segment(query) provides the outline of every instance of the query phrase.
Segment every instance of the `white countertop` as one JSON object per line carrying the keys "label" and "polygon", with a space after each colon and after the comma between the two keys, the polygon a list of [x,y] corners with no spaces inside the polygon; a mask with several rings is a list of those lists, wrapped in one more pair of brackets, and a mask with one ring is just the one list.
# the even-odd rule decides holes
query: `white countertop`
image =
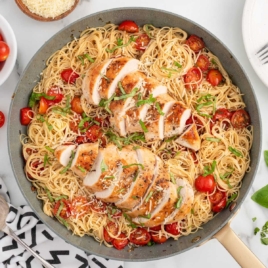
{"label": "white countertop", "polygon": [[[87,15],[106,9],[131,6],[144,7],[151,7],[176,13],[192,20],[204,27],[220,39],[231,51],[242,65],[252,84],[257,97],[262,117],[263,134],[262,151],[268,148],[268,125],[265,120],[268,113],[268,90],[258,77],[249,62],[244,47],[242,35],[242,20],[244,0],[226,0],[222,1],[204,0],[167,0],[163,1],[157,0],[137,0],[133,3],[125,0],[81,0],[74,12],[62,20],[54,22],[41,22],[33,20],[22,13],[16,5],[14,0],[0,0],[0,14],[6,18],[15,32],[18,44],[18,56],[16,65],[10,77],[0,88],[0,110],[4,112],[7,119],[12,95],[21,74],[36,51],[51,37],[65,26]],[[262,156],[257,174],[253,185],[237,216],[233,219],[231,226],[234,231],[262,262],[268,268],[268,247],[261,244],[259,237],[254,235],[253,231],[256,226],[261,228],[268,219],[268,209],[262,208],[249,198],[255,191],[268,183],[267,178],[268,170]],[[152,262],[136,263],[125,262],[125,268],[144,267],[190,267],[222,268],[239,266],[219,242],[213,239],[202,246],[170,258]],[[0,175],[4,180],[10,192],[12,203],[16,205],[27,204],[18,187],[13,175],[8,155],[7,140],[7,123],[0,130]],[[256,222],[251,221],[254,217],[258,218]]]}

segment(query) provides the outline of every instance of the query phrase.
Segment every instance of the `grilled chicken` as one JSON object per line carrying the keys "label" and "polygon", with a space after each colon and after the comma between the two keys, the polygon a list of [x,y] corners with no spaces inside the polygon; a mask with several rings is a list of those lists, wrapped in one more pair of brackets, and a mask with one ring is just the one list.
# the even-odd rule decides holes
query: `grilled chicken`
{"label": "grilled chicken", "polygon": [[61,165],[66,166],[67,166],[71,158],[72,152],[74,152],[76,147],[76,145],[61,145],[55,149],[54,154],[56,158],[57,158]]}

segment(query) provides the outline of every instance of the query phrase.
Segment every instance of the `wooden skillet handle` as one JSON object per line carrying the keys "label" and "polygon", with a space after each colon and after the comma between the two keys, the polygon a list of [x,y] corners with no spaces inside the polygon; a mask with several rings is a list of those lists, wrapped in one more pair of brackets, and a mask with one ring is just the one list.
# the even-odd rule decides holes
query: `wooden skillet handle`
{"label": "wooden skillet handle", "polygon": [[230,227],[229,223],[228,223],[217,233],[214,236],[226,249],[233,257],[238,263],[241,267],[246,268],[265,268],[265,266],[260,261],[246,245],[240,239],[233,231]]}

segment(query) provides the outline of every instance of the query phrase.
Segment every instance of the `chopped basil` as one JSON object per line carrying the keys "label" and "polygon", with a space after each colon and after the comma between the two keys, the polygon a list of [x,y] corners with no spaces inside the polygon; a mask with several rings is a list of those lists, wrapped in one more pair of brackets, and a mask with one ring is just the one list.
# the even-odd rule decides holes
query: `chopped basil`
{"label": "chopped basil", "polygon": [[37,118],[37,120],[43,123],[45,122],[47,126],[50,131],[54,128],[53,127],[50,123],[49,125],[48,121],[43,117],[45,116],[39,115]]}
{"label": "chopped basil", "polygon": [[173,173],[170,173],[170,177],[173,184],[176,184],[175,178]]}
{"label": "chopped basil", "polygon": [[48,146],[45,146],[45,150],[46,148],[49,152],[54,153],[55,150]]}
{"label": "chopped basil", "polygon": [[262,244],[267,245],[268,245],[268,237],[264,237],[266,238],[261,238],[261,240]]}
{"label": "chopped basil", "polygon": [[73,152],[72,150],[70,159],[66,167],[61,171],[60,170],[60,174],[62,174],[66,173],[69,168],[70,168],[75,155],[74,150]]}
{"label": "chopped basil", "polygon": [[150,191],[145,200],[145,203],[147,203],[152,196],[154,192],[152,191]]}
{"label": "chopped basil", "polygon": [[139,174],[139,170],[137,170],[134,175],[133,180],[133,182],[135,182]]}
{"label": "chopped basil", "polygon": [[115,95],[115,92],[109,99],[105,100],[106,99],[101,99],[100,104],[99,102],[99,106],[104,108],[109,114],[112,114],[109,108],[110,102],[114,99]]}
{"label": "chopped basil", "polygon": [[212,174],[215,170],[216,165],[216,161],[214,159],[211,166],[211,168],[208,166],[204,166],[204,172],[203,176],[206,176]]}
{"label": "chopped basil", "polygon": [[[216,98],[210,94],[208,94],[201,96],[197,101],[197,103],[199,103],[196,107],[196,109],[199,115],[210,118],[213,116],[211,115],[202,113],[201,110],[203,107],[212,106],[213,106],[213,111],[212,113],[214,114],[216,110]],[[202,104],[201,101],[204,101]]]}
{"label": "chopped basil", "polygon": [[52,111],[55,113],[61,114],[61,115],[65,116],[69,113],[70,113],[71,110],[70,97],[71,96],[67,95],[66,100],[66,104],[64,108],[58,107],[58,106],[53,108]]}
{"label": "chopped basil", "polygon": [[227,208],[231,203],[233,201],[237,198],[238,194],[239,193],[233,193],[229,199],[228,199],[225,207]]}
{"label": "chopped basil", "polygon": [[57,201],[63,199],[68,199],[68,196],[64,195],[60,195],[62,196],[55,197],[55,201]]}
{"label": "chopped basil", "polygon": [[144,26],[146,34],[151,38],[152,38],[152,34],[151,36],[149,29],[149,26],[151,26],[151,24],[145,24]]}
{"label": "chopped basil", "polygon": [[211,61],[212,64],[217,65],[216,61],[212,58]]}
{"label": "chopped basil", "polygon": [[117,40],[117,44],[118,46],[122,46],[123,44],[123,39],[122,38],[118,38]]}
{"label": "chopped basil", "polygon": [[176,61],[174,61],[174,65],[179,68],[182,68],[182,65]]}
{"label": "chopped basil", "polygon": [[59,217],[62,210],[64,206],[64,204],[61,200],[60,203],[60,205],[57,212],[56,216]]}
{"label": "chopped basil", "polygon": [[182,197],[180,197],[176,203],[175,206],[177,209],[180,208],[180,207],[182,203]]}
{"label": "chopped basil", "polygon": [[221,179],[225,182],[227,183],[229,189],[233,188],[233,187],[230,183],[229,178],[230,174],[231,176],[234,170],[233,167],[230,172],[227,172],[222,175],[220,173],[220,179]]}
{"label": "chopped basil", "polygon": [[266,208],[268,208],[268,185],[265,186],[254,193],[251,197],[251,199],[260,205]]}
{"label": "chopped basil", "polygon": [[41,98],[42,97],[43,97],[48,100],[53,100],[57,97],[53,96],[50,96],[45,93],[38,93],[32,92],[32,93],[29,100],[28,105],[29,107],[33,108],[35,106],[36,102],[40,100]]}
{"label": "chopped basil", "polygon": [[[135,40],[134,36],[131,36],[128,42],[124,44],[123,43],[123,39],[122,42],[120,40],[120,45],[119,45],[116,46],[111,49],[106,48],[106,51],[110,53],[112,53],[119,48],[125,47],[132,43],[134,40],[135,42]],[[117,39],[117,44],[118,44],[118,40]]]}
{"label": "chopped basil", "polygon": [[161,116],[164,116],[165,114],[161,109],[160,105],[157,101],[155,104],[155,106],[158,112]]}
{"label": "chopped basil", "polygon": [[241,152],[230,146],[228,148],[230,152],[237,156],[238,157],[239,157],[243,158],[243,154]]}
{"label": "chopped basil", "polygon": [[133,223],[131,217],[125,213],[123,213],[124,218],[131,224],[129,226],[133,228],[137,228],[137,225]]}
{"label": "chopped basil", "polygon": [[251,219],[253,220],[252,221],[254,222],[258,219],[255,217]]}
{"label": "chopped basil", "polygon": [[90,56],[89,54],[83,54],[85,55],[80,55],[76,57],[81,61],[82,66],[83,65],[85,64],[84,61],[86,59],[87,59],[92,63],[94,63],[95,60],[91,57]]}
{"label": "chopped basil", "polygon": [[152,94],[150,94],[148,99],[142,100],[138,100],[136,104],[137,107],[139,107],[145,104],[151,104],[155,102],[156,101],[156,97],[155,99]]}
{"label": "chopped basil", "polygon": [[118,84],[118,86],[122,94],[125,95],[126,93],[122,85],[121,81],[119,81]]}
{"label": "chopped basil", "polygon": [[254,230],[254,235],[256,235],[260,230],[257,226]]}
{"label": "chopped basil", "polygon": [[171,137],[165,140],[165,142],[170,142],[176,139],[177,137],[178,136],[175,136]]}
{"label": "chopped basil", "polygon": [[104,161],[105,160],[102,160],[100,165],[101,171],[102,173],[108,170],[108,167]]}
{"label": "chopped basil", "polygon": [[47,194],[48,198],[50,202],[54,202],[54,198],[52,196],[50,192],[46,187],[45,190]]}
{"label": "chopped basil", "polygon": [[149,219],[151,218],[151,214],[150,213],[146,215],[140,215],[137,217]]}
{"label": "chopped basil", "polygon": [[147,246],[152,246],[156,244],[154,241],[149,241],[147,244]]}
{"label": "chopped basil", "polygon": [[267,167],[268,165],[268,150],[265,150],[264,153],[264,159]]}
{"label": "chopped basil", "polygon": [[220,142],[221,140],[221,139],[210,137],[206,137],[207,142],[208,141],[215,142]]}
{"label": "chopped basil", "polygon": [[139,120],[139,124],[140,124],[142,129],[145,134],[146,132],[147,134],[148,130],[145,125],[145,123],[141,120]]}
{"label": "chopped basil", "polygon": [[56,215],[56,217],[67,229],[69,226],[66,220],[65,220],[61,217]]}
{"label": "chopped basil", "polygon": [[134,88],[129,94],[124,94],[120,96],[116,97],[114,97],[114,100],[118,100],[125,99],[132,97],[134,97],[136,93],[138,90],[138,88]]}
{"label": "chopped basil", "polygon": [[143,170],[144,168],[144,166],[142,164],[138,163],[135,163],[131,164],[122,166],[123,169],[128,168],[132,166],[140,166]]}
{"label": "chopped basil", "polygon": [[105,176],[104,179],[114,179],[116,177],[114,176]]}
{"label": "chopped basil", "polygon": [[44,157],[44,168],[47,164],[50,165],[51,165],[50,161],[50,157],[49,159],[47,152]]}
{"label": "chopped basil", "polygon": [[85,173],[86,171],[83,167],[79,166],[76,167],[82,172]]}

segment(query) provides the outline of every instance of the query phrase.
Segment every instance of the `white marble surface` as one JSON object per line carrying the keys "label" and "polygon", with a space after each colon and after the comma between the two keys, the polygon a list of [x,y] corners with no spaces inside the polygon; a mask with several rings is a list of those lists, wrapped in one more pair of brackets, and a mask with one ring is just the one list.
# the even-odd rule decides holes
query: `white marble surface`
{"label": "white marble surface", "polygon": [[[55,22],[38,22],[24,15],[17,7],[14,0],[0,0],[0,12],[10,23],[15,33],[18,44],[18,56],[17,63],[10,77],[0,88],[0,109],[8,117],[10,102],[20,75],[35,52],[53,35],[67,25],[89,14],[106,9],[131,6],[152,7],[173,12],[188,18],[203,26],[219,38],[234,54],[244,68],[255,90],[262,116],[263,130],[263,150],[268,149],[268,125],[265,120],[268,113],[268,90],[254,72],[246,56],[242,36],[242,19],[244,0],[226,0],[222,1],[216,0],[167,0],[163,1],[157,0],[137,0],[133,2],[124,0],[81,0],[74,12],[62,20]],[[250,197],[254,191],[267,184],[267,169],[262,156],[254,184],[242,206],[240,211],[232,222],[231,226],[234,231],[262,262],[268,267],[268,247],[260,244],[259,235],[254,236],[253,231],[255,226],[261,227],[268,219],[268,209],[263,208],[251,201]],[[184,267],[200,267],[212,268],[240,267],[221,245],[215,240],[211,240],[204,245],[173,257],[153,262],[135,263],[125,262],[125,268],[144,267]],[[16,205],[26,204],[13,176],[8,155],[7,140],[7,124],[0,129],[0,175],[6,183],[10,191],[12,202]],[[257,221],[253,223],[252,217],[257,217]]]}

